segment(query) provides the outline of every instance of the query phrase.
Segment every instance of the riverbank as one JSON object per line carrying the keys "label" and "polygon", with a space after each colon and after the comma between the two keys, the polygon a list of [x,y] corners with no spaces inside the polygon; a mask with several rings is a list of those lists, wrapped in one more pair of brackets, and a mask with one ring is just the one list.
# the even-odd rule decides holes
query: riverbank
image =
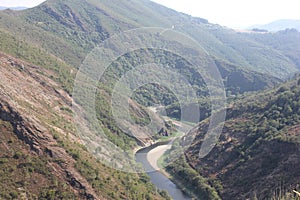
{"label": "riverbank", "polygon": [[[136,160],[142,164],[145,171],[150,177],[153,184],[155,184],[158,188],[162,190],[166,190],[171,196],[175,200],[189,200],[193,199],[189,197],[187,190],[183,185],[160,166],[158,162],[160,158],[164,155],[166,151],[170,150],[174,141],[179,138],[183,137],[184,133],[180,131],[176,131],[178,132],[173,133],[170,138],[162,138],[154,143],[153,144],[149,143],[147,146],[143,147],[135,148],[134,152],[136,156]],[[170,121],[180,130],[184,128],[188,130],[191,128],[190,126],[164,116],[164,121]],[[157,112],[156,107],[151,111]]]}
{"label": "riverbank", "polygon": [[150,164],[155,170],[159,171],[160,169],[159,165],[158,167],[158,162],[159,158],[163,156],[163,155],[167,150],[171,149],[172,145],[172,142],[171,144],[161,145],[149,151],[147,155],[147,159]]}
{"label": "riverbank", "polygon": [[190,189],[185,186],[178,178],[176,178],[169,173],[165,170],[159,165],[159,161],[165,153],[167,150],[171,149],[172,145],[172,141],[169,142],[171,143],[164,145],[158,146],[151,150],[147,153],[147,159],[150,164],[155,170],[160,172],[161,173],[175,184],[181,191],[192,199],[194,198],[194,194],[190,191]]}
{"label": "riverbank", "polygon": [[[137,162],[141,163],[146,172],[150,177],[151,181],[158,189],[167,191],[172,198],[172,199],[177,200],[191,200],[191,198],[186,195],[176,184],[172,181],[166,173],[159,169],[158,170],[153,167],[156,167],[151,165],[147,157],[151,157],[152,163],[160,157],[158,151],[166,149],[170,145],[171,145],[169,140],[168,142],[158,143],[149,147],[143,148],[136,153],[136,158]],[[151,152],[152,150],[152,153],[148,156],[149,152]],[[153,157],[150,155],[154,155]]]}

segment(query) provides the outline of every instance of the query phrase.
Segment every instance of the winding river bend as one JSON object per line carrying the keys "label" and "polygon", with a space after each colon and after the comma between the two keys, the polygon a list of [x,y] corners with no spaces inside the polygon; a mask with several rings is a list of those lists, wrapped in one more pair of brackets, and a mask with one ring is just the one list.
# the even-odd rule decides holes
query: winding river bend
{"label": "winding river bend", "polygon": [[[145,170],[150,177],[153,184],[155,184],[157,188],[161,189],[162,190],[166,190],[174,200],[188,200],[192,199],[190,198],[181,191],[172,181],[159,171],[156,162],[158,158],[165,150],[169,148],[171,144],[169,143],[163,142],[165,143],[158,143],[149,147],[137,151],[136,155],[136,160],[142,164]],[[154,156],[157,158],[152,159],[148,157]]]}

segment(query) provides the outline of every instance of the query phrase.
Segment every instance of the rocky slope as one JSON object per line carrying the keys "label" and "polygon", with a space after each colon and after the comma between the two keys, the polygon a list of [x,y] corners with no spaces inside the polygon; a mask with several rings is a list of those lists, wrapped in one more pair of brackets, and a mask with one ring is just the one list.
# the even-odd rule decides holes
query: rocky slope
{"label": "rocky slope", "polygon": [[[1,131],[0,150],[1,148],[0,158],[1,188],[0,197],[6,199],[16,197],[47,199],[51,198],[56,199],[115,199],[119,194],[121,198],[134,198],[137,192],[133,190],[135,194],[127,189],[129,182],[136,181],[136,184],[142,189],[140,194],[145,193],[158,200],[159,195],[152,194],[153,187],[146,186],[137,175],[133,175],[128,179],[128,175],[117,172],[98,163],[95,160],[84,148],[80,146],[80,141],[74,129],[71,106],[72,102],[71,98],[65,91],[61,89],[61,86],[49,78],[53,72],[9,56],[0,52],[0,125]],[[96,185],[102,182],[112,182],[102,186]],[[115,178],[114,173],[120,174]],[[113,192],[111,195],[109,191]]]}
{"label": "rocky slope", "polygon": [[[61,134],[68,134],[71,132],[61,129],[60,125],[53,125],[53,122],[59,118],[63,118],[67,123],[71,123],[71,116],[62,112],[61,108],[70,108],[71,103],[71,99],[63,90],[59,89],[58,85],[42,74],[51,72],[43,70],[39,67],[28,64],[14,58],[1,53],[0,58],[1,66],[0,70],[1,100],[0,106],[1,110],[1,120],[11,124],[13,133],[9,133],[11,138],[15,133],[17,137],[23,143],[14,154],[20,153],[25,156],[28,154],[37,159],[45,159],[44,167],[49,170],[52,175],[58,179],[57,181],[68,183],[68,187],[75,196],[83,198],[85,197],[90,198],[100,199],[86,180],[78,172],[74,167],[75,160],[67,153],[65,149],[59,146],[53,135],[52,130],[56,130]],[[8,146],[6,151],[1,151],[2,156],[10,158],[9,151],[15,151]],[[42,185],[36,180],[37,190],[43,187],[48,187],[51,185]],[[3,140],[1,145],[5,145],[7,141]],[[40,173],[36,173],[32,176],[38,176]],[[60,160],[61,163],[57,163],[56,160]],[[30,180],[24,180],[27,182]]]}

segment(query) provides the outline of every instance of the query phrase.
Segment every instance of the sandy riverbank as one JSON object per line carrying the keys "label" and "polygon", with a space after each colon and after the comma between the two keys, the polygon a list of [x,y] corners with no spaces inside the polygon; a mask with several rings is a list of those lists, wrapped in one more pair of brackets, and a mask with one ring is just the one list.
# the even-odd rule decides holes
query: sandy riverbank
{"label": "sandy riverbank", "polygon": [[171,149],[172,145],[173,144],[168,144],[166,145],[161,145],[155,148],[148,152],[147,157],[147,159],[151,166],[156,170],[160,170],[160,169],[157,164],[157,162],[162,155],[168,150]]}

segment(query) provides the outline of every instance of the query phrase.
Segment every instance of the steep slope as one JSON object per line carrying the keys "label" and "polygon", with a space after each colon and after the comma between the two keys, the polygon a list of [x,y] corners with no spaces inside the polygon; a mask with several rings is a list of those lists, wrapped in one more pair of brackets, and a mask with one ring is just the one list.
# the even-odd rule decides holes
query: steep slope
{"label": "steep slope", "polygon": [[81,143],[75,131],[71,107],[72,101],[71,97],[62,89],[60,85],[43,74],[56,76],[54,72],[1,53],[0,58],[0,122],[1,135],[0,147],[1,151],[0,156],[1,189],[0,198],[8,199],[15,198],[61,199],[113,199],[117,198],[128,199],[137,199],[146,198],[161,199],[145,175],[128,174],[113,170],[97,162],[94,158]]}
{"label": "steep slope", "polygon": [[[233,51],[238,52],[238,57],[235,56],[230,58],[235,63],[241,62],[246,63],[241,66],[245,66],[249,69],[278,77],[279,78],[283,78],[288,76],[292,73],[298,71],[298,67],[296,63],[284,54],[284,51],[279,51],[279,49],[274,48],[267,46],[262,42],[255,41],[250,37],[245,37],[245,35],[235,31],[231,30],[223,30],[213,29],[212,32],[224,45],[230,47]],[[291,39],[293,38],[294,42],[298,42],[297,38],[292,35],[288,35]],[[294,46],[293,42],[290,41],[284,44],[288,46]],[[241,58],[242,60],[237,62],[236,58]],[[276,41],[281,42],[280,39]],[[235,55],[234,53],[230,55]]]}
{"label": "steep slope", "polygon": [[280,51],[276,51],[267,47],[236,32],[217,25],[209,24],[206,20],[199,18],[194,18],[188,15],[182,14],[147,0],[138,1],[134,0],[130,2],[126,1],[91,0],[85,1],[80,0],[72,1],[50,0],[37,7],[20,12],[5,11],[1,13],[0,25],[1,29],[13,33],[19,38],[25,39],[29,43],[33,43],[41,47],[60,58],[66,61],[70,65],[78,67],[88,52],[100,42],[117,33],[134,28],[145,27],[157,27],[170,28],[187,34],[195,39],[211,55],[249,70],[268,74],[280,78],[285,78],[297,70],[297,65]]}
{"label": "steep slope", "polygon": [[273,33],[257,34],[243,34],[247,37],[258,42],[282,52],[283,54],[284,55],[294,62],[297,66],[299,66],[300,60],[299,61],[300,49],[300,40],[299,42],[300,35],[299,31],[295,29],[287,29]]}
{"label": "steep slope", "polygon": [[[202,121],[194,131],[197,136],[191,147],[185,153],[187,164],[184,164],[184,159],[171,164],[168,168],[176,177],[184,175],[186,181],[192,181],[194,190],[198,189],[198,195],[216,195],[213,197],[218,199],[217,194],[223,199],[247,199],[256,198],[260,199],[281,198],[280,195],[287,193],[287,200],[293,197],[293,189],[299,188],[300,173],[299,169],[300,161],[300,137],[299,132],[300,120],[299,116],[300,106],[300,91],[299,87],[300,81],[298,76],[297,80],[285,84],[273,90],[247,96],[228,106],[227,117],[222,134],[219,141],[212,151],[205,158],[199,158],[199,151],[208,127],[209,120]],[[194,179],[195,175],[199,177],[199,183]],[[204,188],[214,187],[215,191],[210,188],[210,190]]]}
{"label": "steep slope", "polygon": [[[59,115],[60,105],[68,107],[72,100],[62,90],[58,91],[58,86],[52,81],[38,74],[43,72],[37,67],[20,61],[1,53],[1,120],[12,127],[7,132],[6,138],[12,137],[16,147],[12,141],[11,148],[6,145],[11,142],[7,140],[3,140],[2,145],[7,147],[1,153],[3,157],[7,159],[7,163],[13,168],[18,166],[19,172],[29,170],[27,173],[32,173],[32,176],[40,176],[45,183],[41,185],[39,179],[35,180],[37,188],[26,188],[27,181],[34,181],[34,179],[29,179],[20,175],[21,179],[20,184],[25,186],[22,189],[26,195],[43,195],[43,190],[50,192],[50,187],[53,187],[53,194],[57,193],[57,197],[61,195],[58,190],[61,185],[55,185],[55,181],[60,183],[63,182],[68,183],[68,177],[70,182],[66,187],[65,192],[73,190],[72,195],[84,197],[92,196],[97,197],[91,187],[72,166],[75,162],[69,154],[62,148],[58,144],[54,139],[52,131],[59,130],[65,134],[69,131],[63,131],[58,127],[51,125]],[[65,117],[70,123],[71,117],[62,113],[60,117]],[[12,175],[6,174],[9,181],[14,180]],[[15,158],[18,162],[12,163],[11,158]],[[16,191],[16,185],[11,185]],[[84,188],[83,192],[79,191]],[[34,161],[30,161],[31,157]],[[71,187],[73,183],[74,189]],[[67,196],[62,197],[67,199]],[[10,173],[13,175],[14,171]]]}
{"label": "steep slope", "polygon": [[[0,49],[3,51],[33,63],[56,71],[58,76],[54,78],[59,80],[67,91],[71,94],[76,70],[81,64],[87,53],[97,44],[117,32],[143,26],[165,26],[170,27],[174,21],[181,21],[194,28],[191,33],[199,37],[198,32],[205,35],[209,35],[210,40],[199,41],[207,46],[208,51],[218,51],[223,47],[211,45],[214,43],[222,44],[210,33],[211,26],[224,31],[221,27],[214,25],[209,25],[207,21],[181,14],[151,2],[145,1],[135,1],[129,5],[127,1],[121,1],[114,5],[111,1],[71,1],[63,1],[54,0],[46,2],[38,7],[21,12],[17,12],[6,11],[1,14],[2,23],[0,23],[0,36],[4,39]],[[237,65],[222,59],[212,56],[219,70],[224,81],[227,93],[231,95],[272,87],[281,81],[270,74],[265,74],[247,69],[242,61]],[[206,85],[199,74],[191,76],[195,71],[194,67],[175,63],[177,69],[186,67],[188,77],[188,81],[193,82],[196,88],[204,88]],[[109,110],[103,106],[109,106],[110,99],[103,100],[103,96],[98,112],[102,122],[105,120],[106,126],[110,127],[112,122]],[[155,55],[159,64],[168,64],[174,61],[169,57],[159,61],[161,55]],[[201,98],[207,98],[207,91],[200,90]],[[145,97],[138,102],[144,105],[149,105],[149,100],[144,101]],[[127,68],[128,63],[124,63],[120,71]],[[186,29],[179,26],[180,32]],[[170,102],[165,101],[164,104],[169,106]],[[136,65],[136,58],[132,63]],[[228,52],[225,48],[222,52]],[[164,53],[165,57],[169,55]],[[285,69],[280,71],[284,73]],[[231,56],[236,57],[233,53]],[[130,14],[127,10],[131,10]],[[144,92],[142,95],[146,96]]]}
{"label": "steep slope", "polygon": [[[75,191],[80,188],[73,188],[68,182],[66,176],[61,172],[54,171],[53,166],[59,169],[58,164],[59,160],[52,159],[48,156],[39,156],[28,147],[25,143],[20,140],[14,132],[14,127],[10,121],[14,119],[15,123],[24,123],[22,122],[17,122],[13,115],[9,110],[10,108],[1,101],[1,118],[0,122],[1,140],[0,146],[1,154],[0,162],[1,162],[0,168],[1,178],[1,186],[0,199],[9,199],[24,198],[28,199],[39,198],[46,198],[51,196],[64,199],[83,198],[84,194],[79,194]],[[20,130],[19,134],[26,134]],[[9,111],[4,113],[3,110]],[[37,130],[33,130],[34,133]],[[25,136],[18,136],[23,137]]]}

